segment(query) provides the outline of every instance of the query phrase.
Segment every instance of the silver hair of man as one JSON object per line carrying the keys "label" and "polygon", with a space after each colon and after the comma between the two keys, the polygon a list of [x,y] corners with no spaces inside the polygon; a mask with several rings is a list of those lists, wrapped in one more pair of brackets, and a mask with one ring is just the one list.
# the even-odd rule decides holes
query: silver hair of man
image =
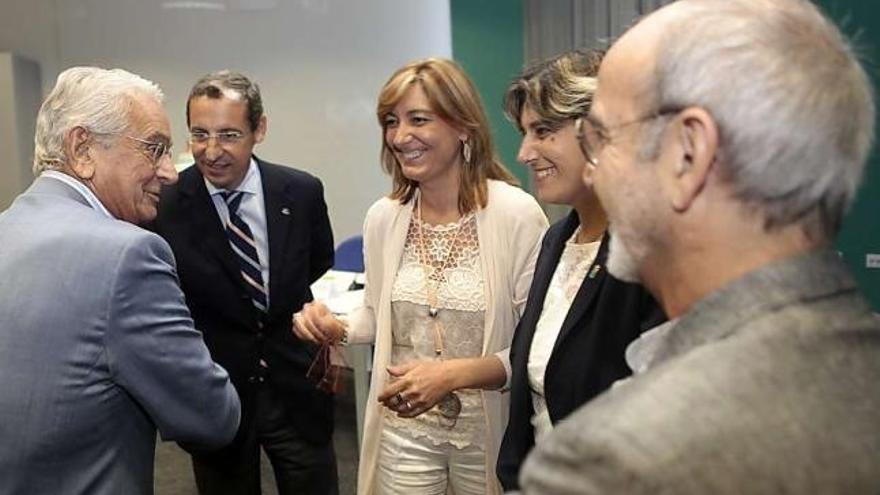
{"label": "silver hair of man", "polygon": [[[154,98],[160,103],[164,101],[164,95],[156,84],[141,77],[121,69],[103,69],[95,67],[74,67],[64,71],[59,75],[55,86],[41,106],[36,122],[33,173],[38,176],[45,170],[60,170],[66,161],[63,139],[72,128],[81,127],[96,135],[114,137],[126,131],[129,124],[130,111],[136,95],[144,95]],[[101,141],[106,145],[113,141]]]}
{"label": "silver hair of man", "polygon": [[719,164],[736,197],[762,215],[767,230],[798,223],[816,239],[830,239],[837,232],[858,188],[874,136],[875,108],[871,84],[852,47],[835,25],[807,0],[681,0],[690,14],[672,21],[659,44],[653,106],[658,112],[698,105],[710,112],[720,128]]}

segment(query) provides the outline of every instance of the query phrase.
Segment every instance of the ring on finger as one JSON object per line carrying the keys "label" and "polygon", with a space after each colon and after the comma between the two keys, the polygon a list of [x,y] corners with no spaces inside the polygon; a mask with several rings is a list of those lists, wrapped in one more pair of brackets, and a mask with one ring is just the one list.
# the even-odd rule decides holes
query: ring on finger
{"label": "ring on finger", "polygon": [[413,408],[413,407],[410,401],[406,399],[405,404],[407,410],[412,410]]}

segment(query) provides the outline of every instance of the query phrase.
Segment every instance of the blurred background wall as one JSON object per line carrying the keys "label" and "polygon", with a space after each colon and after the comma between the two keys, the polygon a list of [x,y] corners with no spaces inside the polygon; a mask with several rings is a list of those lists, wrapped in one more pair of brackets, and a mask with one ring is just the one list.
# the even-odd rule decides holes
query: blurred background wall
{"label": "blurred background wall", "polygon": [[[0,0],[0,203],[1,210],[32,181],[30,167],[34,116],[41,97],[51,88],[59,71],[73,65],[120,66],[158,82],[165,89],[177,153],[186,149],[185,98],[192,83],[203,73],[222,68],[236,69],[255,79],[262,88],[269,121],[267,140],[256,149],[260,157],[306,170],[322,178],[337,242],[359,232],[367,206],[389,190],[378,162],[381,134],[374,114],[377,91],[397,67],[412,59],[430,56],[452,56],[468,71],[480,90],[502,158],[529,190],[529,172],[514,161],[520,138],[514,127],[502,117],[500,102],[507,85],[525,64],[572,48],[605,46],[640,16],[672,0],[227,0],[205,1],[144,0]],[[848,217],[837,245],[879,312],[880,299],[880,155],[875,150],[859,200]],[[879,81],[876,63],[880,36],[880,3],[855,0],[814,0],[857,41],[876,85]],[[564,210],[547,207],[550,218],[558,218]]]}

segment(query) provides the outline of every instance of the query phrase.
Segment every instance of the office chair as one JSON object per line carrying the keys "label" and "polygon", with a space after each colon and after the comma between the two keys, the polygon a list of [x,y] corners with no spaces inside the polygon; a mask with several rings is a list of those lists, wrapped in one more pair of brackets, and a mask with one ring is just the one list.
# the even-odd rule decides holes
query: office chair
{"label": "office chair", "polygon": [[359,234],[343,240],[336,248],[335,253],[334,270],[354,272],[360,273],[364,272],[363,247],[363,237]]}

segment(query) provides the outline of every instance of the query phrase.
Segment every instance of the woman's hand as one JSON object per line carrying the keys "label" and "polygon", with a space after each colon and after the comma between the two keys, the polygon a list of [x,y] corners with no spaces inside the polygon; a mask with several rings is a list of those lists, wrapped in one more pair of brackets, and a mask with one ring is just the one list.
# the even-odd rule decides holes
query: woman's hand
{"label": "woman's hand", "polygon": [[305,304],[301,310],[293,315],[292,322],[292,331],[299,339],[316,344],[340,341],[345,331],[345,324],[333,315],[327,307],[319,301],[314,301]]}
{"label": "woman's hand", "polygon": [[455,390],[448,361],[439,361],[425,360],[423,361],[413,361],[400,365],[388,367],[387,370],[392,378],[378,397],[379,402],[395,412],[401,417],[409,418],[417,416],[427,411],[449,393]]}

